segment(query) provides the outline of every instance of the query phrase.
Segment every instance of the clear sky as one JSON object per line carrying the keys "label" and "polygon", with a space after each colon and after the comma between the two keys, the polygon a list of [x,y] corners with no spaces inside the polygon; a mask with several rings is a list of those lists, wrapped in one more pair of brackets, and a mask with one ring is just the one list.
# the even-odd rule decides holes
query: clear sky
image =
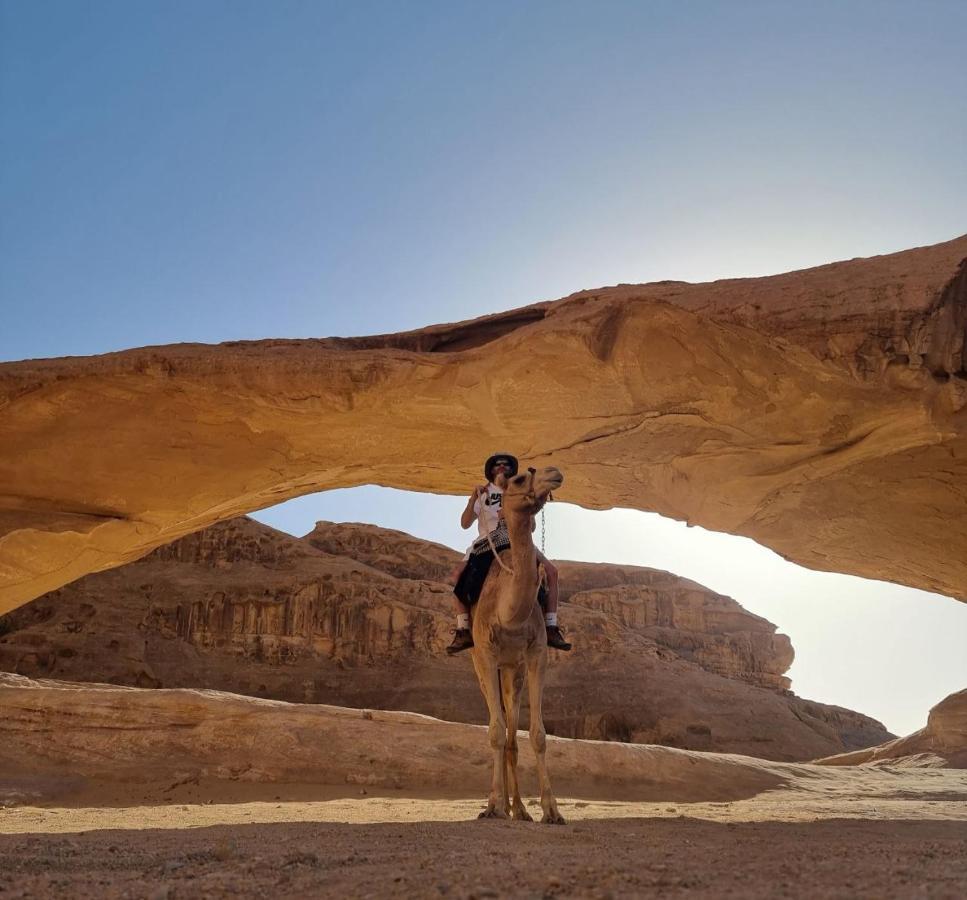
{"label": "clear sky", "polygon": [[[471,317],[610,283],[766,274],[946,240],[966,232],[967,6],[962,0],[770,2],[473,2],[417,0],[323,2],[0,0],[0,360],[97,353],[147,344],[389,332]],[[907,621],[887,614],[889,599],[865,607],[860,643],[885,646]],[[349,517],[383,522],[386,495],[362,492],[371,506]],[[786,625],[800,650],[796,685],[807,694],[803,639]],[[932,671],[936,663],[897,654],[914,669]],[[870,703],[851,703],[902,727]],[[863,593],[848,579],[841,597]]]}
{"label": "clear sky", "polygon": [[967,4],[960,2],[780,2],[606,2],[476,2],[413,0],[324,2],[0,0],[0,359],[94,353],[156,343],[389,332],[470,317],[605,284],[763,274],[947,240],[964,232]]}

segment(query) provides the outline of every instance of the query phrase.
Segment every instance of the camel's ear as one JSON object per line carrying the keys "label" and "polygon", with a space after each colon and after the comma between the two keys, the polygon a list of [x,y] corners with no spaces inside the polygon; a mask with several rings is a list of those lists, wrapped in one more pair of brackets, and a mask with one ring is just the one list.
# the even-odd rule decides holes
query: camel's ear
{"label": "camel's ear", "polygon": [[507,488],[508,481],[506,477],[503,473],[499,473],[496,477],[494,484],[503,490]]}

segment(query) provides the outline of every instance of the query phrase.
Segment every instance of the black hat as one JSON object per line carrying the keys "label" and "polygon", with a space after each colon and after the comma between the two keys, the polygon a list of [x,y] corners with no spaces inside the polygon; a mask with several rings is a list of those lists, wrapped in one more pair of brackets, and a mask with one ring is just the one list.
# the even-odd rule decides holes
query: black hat
{"label": "black hat", "polygon": [[509,464],[510,470],[507,477],[512,477],[518,473],[518,462],[517,458],[508,453],[496,453],[488,458],[484,467],[484,474],[489,483],[491,479],[491,470],[498,461],[504,461]]}

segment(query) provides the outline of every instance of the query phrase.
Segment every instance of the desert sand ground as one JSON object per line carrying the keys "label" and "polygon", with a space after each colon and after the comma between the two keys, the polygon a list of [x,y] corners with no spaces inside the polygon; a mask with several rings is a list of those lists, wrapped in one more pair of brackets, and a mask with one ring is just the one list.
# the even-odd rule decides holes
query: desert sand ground
{"label": "desert sand ground", "polygon": [[[551,738],[547,756],[568,825],[476,821],[489,781],[491,759],[484,728],[407,713],[292,704],[208,691],[139,689],[40,681],[0,676],[0,897],[172,898],[293,896],[384,897],[931,897],[967,897],[967,770],[948,767],[942,757],[928,752],[861,765],[814,765],[660,747]],[[536,781],[530,744],[521,734],[522,788],[532,799]]]}
{"label": "desert sand ground", "polygon": [[294,896],[483,898],[488,897],[914,897],[961,898],[967,895],[967,774],[964,770],[800,767],[805,774],[783,787],[737,802],[639,803],[562,799],[567,826],[474,820],[482,800],[386,795],[337,796],[317,785],[274,785],[214,782],[138,789],[147,799],[136,801],[127,788],[92,785],[74,796],[72,805],[20,806],[0,810],[0,894],[4,897],[138,897],[161,898]]}
{"label": "desert sand ground", "polygon": [[319,896],[348,897],[538,897],[901,897],[963,898],[967,884],[967,843],[964,822],[839,820],[735,823],[689,818],[628,818],[575,819],[573,824],[555,827],[488,821],[351,824],[333,822],[217,825],[199,828],[127,831],[106,830],[67,835],[36,834],[0,837],[0,894],[5,897],[146,897],[151,898]]}

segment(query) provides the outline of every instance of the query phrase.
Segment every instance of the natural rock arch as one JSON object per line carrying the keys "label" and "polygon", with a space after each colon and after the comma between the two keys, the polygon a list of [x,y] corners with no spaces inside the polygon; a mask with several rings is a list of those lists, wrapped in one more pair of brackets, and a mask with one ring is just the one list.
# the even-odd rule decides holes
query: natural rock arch
{"label": "natural rock arch", "polygon": [[441,493],[463,493],[492,447],[509,446],[534,465],[555,464],[569,473],[562,499],[598,509],[616,506],[652,510],[710,528],[748,536],[805,566],[895,581],[967,599],[967,367],[963,354],[967,324],[967,235],[944,244],[765,278],[697,284],[671,282],[600,289],[482,319],[402,334],[351,339],[281,340],[146,348],[92,357],[0,364],[0,613],[85,574],[123,563],[211,523],[313,491],[371,483]]}

